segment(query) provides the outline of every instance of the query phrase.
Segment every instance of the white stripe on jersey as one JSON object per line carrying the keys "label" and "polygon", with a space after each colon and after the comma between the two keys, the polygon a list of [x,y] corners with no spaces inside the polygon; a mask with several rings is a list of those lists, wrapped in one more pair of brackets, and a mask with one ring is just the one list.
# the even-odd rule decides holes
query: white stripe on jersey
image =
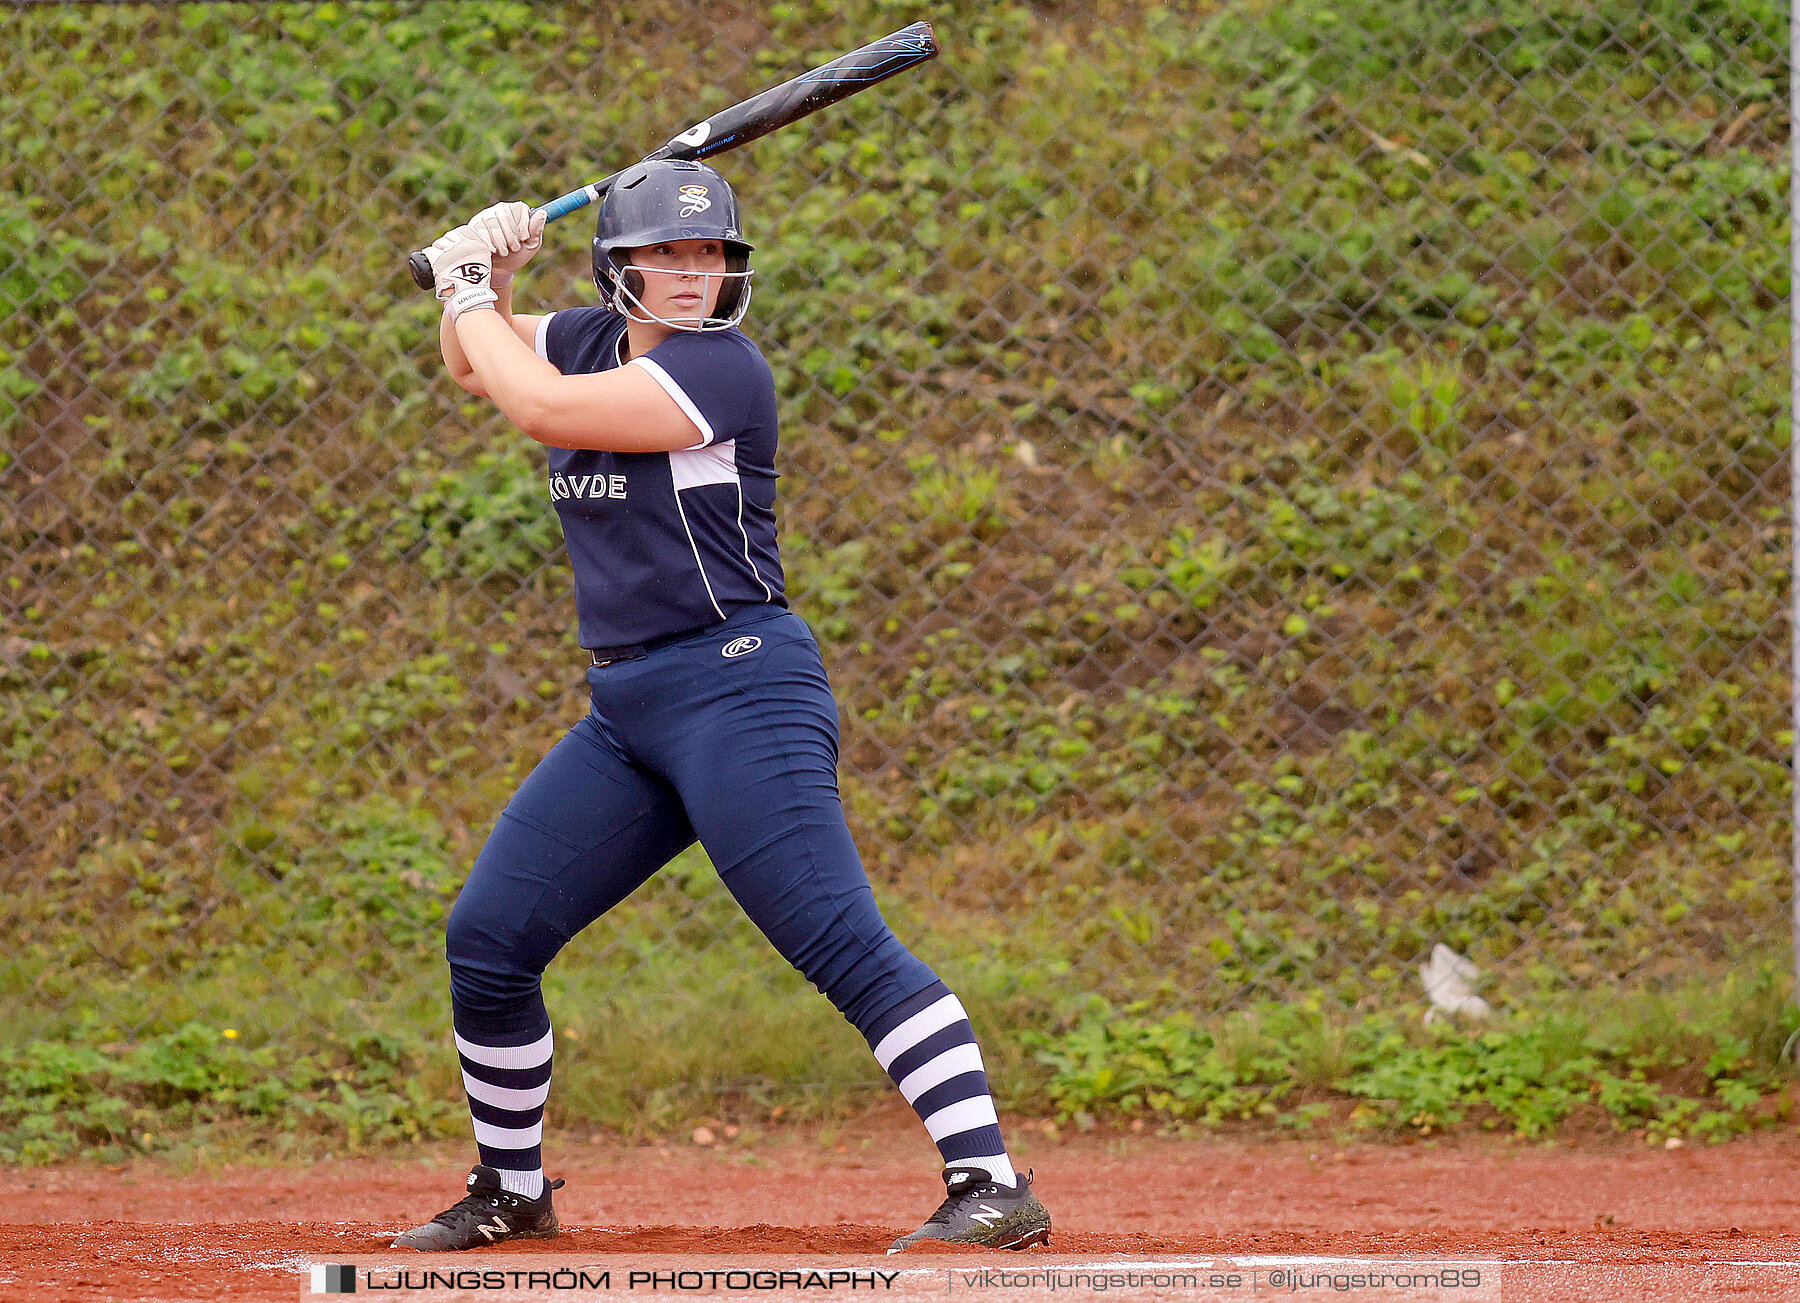
{"label": "white stripe on jersey", "polygon": [[550,320],[556,314],[553,312],[540,318],[537,325],[534,344],[536,355],[549,362],[548,351],[548,333]]}
{"label": "white stripe on jersey", "polygon": [[702,436],[701,442],[693,447],[697,449],[710,445],[715,437],[715,432],[700,409],[673,378],[658,364],[645,355],[634,358],[627,364],[641,367],[652,376],[696,427]]}
{"label": "white stripe on jersey", "polygon": [[738,498],[737,522],[744,542],[744,555],[747,563],[757,581],[763,586],[768,600],[773,601],[772,590],[764,579],[750,554],[750,543],[746,529],[743,523],[743,496],[741,480],[736,483]]}
{"label": "white stripe on jersey", "polygon": [[743,542],[743,554],[747,567],[758,584],[763,587],[767,599],[773,601],[773,593],[751,555],[749,538],[743,522],[743,501],[742,482],[737,472],[735,439],[698,448],[668,452],[673,484],[678,494],[683,490],[707,484],[732,484],[737,490],[737,523]]}
{"label": "white stripe on jersey", "polygon": [[733,484],[738,482],[735,439],[692,449],[670,451],[668,455],[673,483],[677,491],[705,484]]}
{"label": "white stripe on jersey", "polygon": [[[677,488],[673,493],[683,526],[695,559],[696,565],[712,606],[722,620],[727,617],[719,605],[706,574],[700,554],[682,505],[680,492]],[[671,463],[677,454],[670,453]]]}

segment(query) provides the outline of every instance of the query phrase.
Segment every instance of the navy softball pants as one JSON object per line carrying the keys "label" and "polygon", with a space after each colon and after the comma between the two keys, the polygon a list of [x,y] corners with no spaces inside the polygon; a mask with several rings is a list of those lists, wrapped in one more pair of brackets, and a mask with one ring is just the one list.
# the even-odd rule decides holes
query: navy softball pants
{"label": "navy softball pants", "polygon": [[[588,671],[593,706],[526,779],[497,822],[451,913],[447,940],[456,1034],[484,1161],[535,1168],[552,1044],[539,979],[563,945],[698,838],[733,896],[770,942],[868,1038],[884,1068],[901,1055],[903,1068],[942,1058],[919,1082],[946,1102],[932,1136],[965,1156],[1004,1152],[966,1015],[931,969],[907,950],[882,919],[843,816],[837,784],[838,715],[815,640],[801,618],[779,607],[759,605],[689,638]],[[954,1061],[935,1047],[959,1045]]]}

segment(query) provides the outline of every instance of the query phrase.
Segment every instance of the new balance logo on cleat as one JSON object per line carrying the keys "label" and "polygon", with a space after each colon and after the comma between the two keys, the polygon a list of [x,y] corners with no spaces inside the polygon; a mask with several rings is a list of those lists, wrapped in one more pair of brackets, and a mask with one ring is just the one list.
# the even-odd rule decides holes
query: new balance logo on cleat
{"label": "new balance logo on cleat", "polygon": [[920,1229],[897,1239],[887,1252],[898,1253],[926,1239],[1000,1249],[1020,1249],[1048,1243],[1051,1226],[1049,1213],[1032,1192],[1030,1174],[1011,1187],[999,1184],[983,1169],[955,1168],[944,1171],[947,1198]]}
{"label": "new balance logo on cleat", "polygon": [[551,1192],[565,1184],[560,1180],[550,1183],[539,1198],[531,1199],[502,1190],[499,1171],[479,1164],[471,1172],[467,1182],[468,1194],[451,1208],[437,1215],[432,1221],[397,1236],[391,1247],[433,1251],[462,1251],[514,1239],[555,1237],[560,1228],[552,1206]]}

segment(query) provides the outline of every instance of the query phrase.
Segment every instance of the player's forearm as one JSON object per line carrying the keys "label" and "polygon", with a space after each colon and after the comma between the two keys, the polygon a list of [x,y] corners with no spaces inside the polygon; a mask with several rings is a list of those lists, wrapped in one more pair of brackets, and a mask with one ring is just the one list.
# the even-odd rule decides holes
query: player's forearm
{"label": "player's forearm", "polygon": [[[452,379],[463,388],[480,396],[490,396],[462,345],[448,313],[440,318],[440,350]],[[498,297],[494,307],[495,313],[510,326],[512,313],[512,286],[508,284],[495,287]]]}
{"label": "player's forearm", "polygon": [[523,343],[510,323],[510,287],[498,292],[509,313],[482,310],[463,312],[451,326],[446,313],[446,327],[468,369],[469,379],[464,386],[491,398],[506,416],[528,434],[536,434],[544,392],[562,378],[560,372]]}
{"label": "player's forearm", "polygon": [[530,438],[551,447],[633,453],[673,451],[698,447],[706,442],[699,428],[647,369],[629,365],[600,372],[565,375],[541,356],[493,312],[474,310],[461,313],[455,322],[459,341],[474,370],[474,378],[509,419]]}

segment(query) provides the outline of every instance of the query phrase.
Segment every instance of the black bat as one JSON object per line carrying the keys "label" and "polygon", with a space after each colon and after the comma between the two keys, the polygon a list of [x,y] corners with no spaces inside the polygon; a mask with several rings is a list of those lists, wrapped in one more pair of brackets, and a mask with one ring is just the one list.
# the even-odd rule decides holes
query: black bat
{"label": "black bat", "polygon": [[[818,68],[747,99],[681,132],[642,160],[671,159],[700,160],[734,149],[935,57],[938,49],[931,25],[919,22],[843,55]],[[600,200],[620,173],[616,173],[558,197],[541,207],[548,222]],[[407,259],[413,281],[422,289],[431,289],[434,279],[427,253],[418,250]]]}

